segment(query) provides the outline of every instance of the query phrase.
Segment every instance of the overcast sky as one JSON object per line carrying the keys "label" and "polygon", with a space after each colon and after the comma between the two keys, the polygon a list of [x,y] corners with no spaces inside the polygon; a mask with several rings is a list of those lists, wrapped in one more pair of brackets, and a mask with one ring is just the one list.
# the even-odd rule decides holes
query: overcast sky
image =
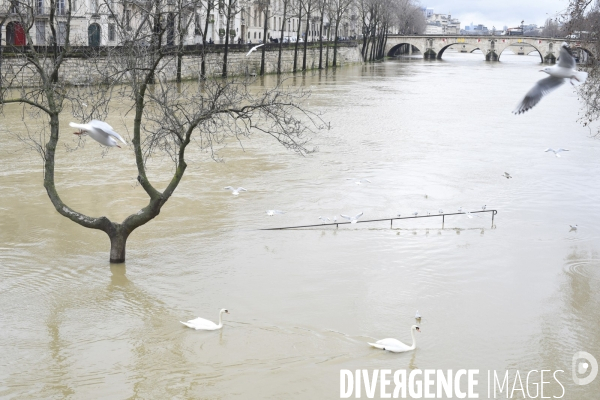
{"label": "overcast sky", "polygon": [[460,20],[462,28],[472,22],[475,24],[485,24],[490,30],[494,26],[498,29],[502,29],[504,25],[511,27],[519,26],[521,21],[524,20],[526,24],[534,23],[541,27],[550,15],[553,19],[557,13],[564,12],[568,5],[568,0],[446,0],[421,0],[421,4],[426,7],[434,9],[434,13],[449,14]]}

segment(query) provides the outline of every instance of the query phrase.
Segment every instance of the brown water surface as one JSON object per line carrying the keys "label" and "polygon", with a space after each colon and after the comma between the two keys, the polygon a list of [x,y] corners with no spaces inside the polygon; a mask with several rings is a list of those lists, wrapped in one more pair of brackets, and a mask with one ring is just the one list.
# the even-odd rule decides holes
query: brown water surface
{"label": "brown water surface", "polygon": [[[127,265],[108,265],[108,238],[101,232],[84,229],[56,213],[43,188],[40,156],[26,151],[10,132],[24,130],[17,106],[6,107],[0,122],[0,379],[0,398],[89,398],[338,399],[340,369],[463,369],[498,370],[562,369],[568,399],[593,399],[600,391],[600,377],[587,387],[572,384],[571,357],[578,350],[588,351],[600,359],[600,162],[600,143],[576,122],[580,105],[570,85],[564,85],[525,115],[515,116],[510,112],[533,83],[540,78],[538,56],[502,56],[501,63],[485,63],[480,55],[445,52],[445,61],[401,60],[344,68],[333,74],[311,74],[295,81],[313,89],[309,107],[323,112],[333,128],[313,138],[320,151],[305,157],[289,153],[271,140],[255,136],[242,151],[234,142],[220,152],[226,162],[218,164],[199,151],[191,154],[185,179],[157,218],[129,237]],[[146,195],[136,183],[136,170],[131,149],[103,151],[89,140],[83,148],[71,153],[61,146],[57,161],[57,186],[66,203],[87,214],[121,219],[145,205]],[[318,217],[364,212],[364,219],[464,209],[479,210],[484,204],[499,211],[493,227],[490,215],[448,217],[443,230],[438,218],[379,223],[290,231],[258,231],[265,227],[319,223]],[[416,352],[393,354],[372,349],[365,342],[392,336],[410,343],[409,328],[417,308],[423,316]],[[220,307],[231,310],[220,332],[201,332],[185,328],[178,322],[200,316],[215,320]],[[164,184],[172,171],[167,160],[152,161],[150,178]],[[110,122],[123,133],[130,117],[114,117]],[[543,151],[548,147],[571,149],[559,159]],[[244,186],[248,191],[235,198],[223,186]],[[267,218],[266,209],[283,209],[288,213]],[[367,178],[372,184],[354,185],[352,177]],[[555,384],[545,395],[560,395]],[[75,146],[75,139],[65,134],[65,143]],[[569,224],[579,224],[578,232],[569,232]],[[500,177],[507,170],[514,179]]]}

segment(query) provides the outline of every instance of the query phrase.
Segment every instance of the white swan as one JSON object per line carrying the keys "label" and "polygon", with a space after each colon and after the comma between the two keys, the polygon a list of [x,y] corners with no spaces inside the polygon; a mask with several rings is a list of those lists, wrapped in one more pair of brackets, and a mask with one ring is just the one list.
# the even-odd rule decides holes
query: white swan
{"label": "white swan", "polygon": [[71,122],[70,121],[69,126],[80,129],[80,131],[73,134],[82,135],[86,133],[93,139],[102,144],[109,147],[119,147],[115,139],[117,139],[123,143],[127,144],[123,138],[117,133],[114,130],[108,123],[97,120],[92,120],[86,124],[79,124]]}
{"label": "white swan", "polygon": [[231,186],[224,187],[225,190],[230,190],[232,191],[232,195],[236,195],[235,196],[239,195],[241,191],[245,192],[247,191],[245,188],[241,187],[239,187],[236,189]]}
{"label": "white swan", "polygon": [[372,347],[397,353],[410,351],[416,349],[416,340],[414,334],[415,330],[416,331],[420,332],[420,328],[416,325],[412,325],[411,328],[411,335],[413,343],[409,346],[403,343],[396,339],[392,338],[388,338],[380,340],[375,343],[367,343]]}
{"label": "white swan", "polygon": [[219,323],[218,325],[211,321],[206,319],[200,318],[201,317],[185,322],[179,321],[184,325],[191,328],[198,330],[217,330],[223,328],[222,318],[222,314],[225,313],[229,314],[229,311],[226,309],[221,309],[219,313]]}

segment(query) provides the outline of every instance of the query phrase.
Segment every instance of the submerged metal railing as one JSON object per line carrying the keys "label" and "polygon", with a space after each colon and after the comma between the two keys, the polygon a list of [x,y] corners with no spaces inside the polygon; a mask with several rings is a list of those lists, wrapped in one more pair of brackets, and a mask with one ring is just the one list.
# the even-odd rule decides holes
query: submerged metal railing
{"label": "submerged metal railing", "polygon": [[[413,219],[418,218],[427,218],[442,217],[442,226],[445,222],[445,216],[458,215],[464,215],[482,213],[492,213],[492,224],[493,224],[495,215],[498,213],[494,208],[489,210],[470,211],[464,212],[435,214],[411,216],[405,217],[397,217],[377,219],[367,220],[359,220],[354,223],[362,223],[377,222],[390,221],[390,228],[393,228],[393,220]],[[352,224],[352,221],[346,222],[339,222],[315,224],[307,225],[272,228],[263,228],[259,230],[282,230],[291,229],[308,228],[330,226],[334,226],[339,227],[339,225]]]}

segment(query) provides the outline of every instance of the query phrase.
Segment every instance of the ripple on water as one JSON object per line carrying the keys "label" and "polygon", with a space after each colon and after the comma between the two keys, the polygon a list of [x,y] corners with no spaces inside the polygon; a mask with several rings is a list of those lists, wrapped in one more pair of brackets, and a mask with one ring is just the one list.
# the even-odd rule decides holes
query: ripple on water
{"label": "ripple on water", "polygon": [[595,280],[600,280],[600,259],[579,259],[568,261],[565,265],[565,272]]}

